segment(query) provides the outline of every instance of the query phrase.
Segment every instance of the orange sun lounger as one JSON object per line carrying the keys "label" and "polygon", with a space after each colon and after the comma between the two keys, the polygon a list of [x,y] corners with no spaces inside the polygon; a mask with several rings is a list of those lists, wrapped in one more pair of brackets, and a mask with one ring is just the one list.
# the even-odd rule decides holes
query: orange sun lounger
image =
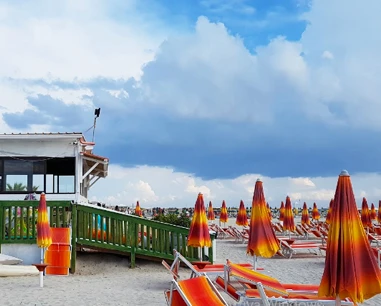
{"label": "orange sun lounger", "polygon": [[[176,277],[178,277],[178,268],[181,260],[187,267],[191,269],[191,273],[190,278],[203,274],[210,275],[210,276],[214,275],[215,276],[224,274],[225,266],[224,264],[212,264],[206,263],[205,266],[201,267],[197,267],[197,265],[194,265],[190,262],[178,252],[178,251],[174,250],[174,261],[170,267],[169,270],[168,268],[168,264],[162,264],[172,273],[176,273]],[[240,263],[237,265],[243,266],[249,269],[253,269],[253,265],[249,263]]]}
{"label": "orange sun lounger", "polygon": [[[238,305],[247,305],[251,302],[257,302],[262,301],[263,305],[268,306],[274,303],[280,303],[283,305],[291,305],[298,304],[308,305],[309,303],[315,305],[335,305],[336,299],[334,298],[321,298],[317,296],[318,285],[286,284],[282,284],[276,279],[253,270],[247,269],[227,261],[226,270],[224,281],[224,290],[232,297],[239,301]],[[231,278],[235,278],[241,284],[244,289],[243,292],[234,291],[234,287],[232,284]],[[347,299],[341,301],[342,305],[353,305],[353,303]],[[221,286],[221,280],[216,279],[216,283]]]}
{"label": "orange sun lounger", "polygon": [[211,281],[206,275],[199,275],[199,276],[192,278],[180,281],[172,280],[171,287],[170,289],[165,291],[165,296],[167,301],[167,305],[172,306],[227,306],[228,304],[221,295]]}

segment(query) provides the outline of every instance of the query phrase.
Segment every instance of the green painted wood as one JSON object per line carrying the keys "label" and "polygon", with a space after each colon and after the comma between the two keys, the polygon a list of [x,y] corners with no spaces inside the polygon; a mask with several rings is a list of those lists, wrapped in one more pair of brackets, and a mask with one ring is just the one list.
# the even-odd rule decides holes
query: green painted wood
{"label": "green painted wood", "polygon": [[77,205],[75,204],[73,205],[72,206],[72,229],[71,246],[72,244],[71,253],[71,258],[70,271],[71,273],[75,273],[76,269],[76,256],[77,252],[76,248],[77,242],[78,229],[78,225],[77,218],[78,218],[77,211]]}
{"label": "green painted wood", "polygon": [[[38,201],[11,201],[13,200],[6,201],[2,200],[0,203],[0,210],[2,214],[0,222],[2,230],[1,244],[12,243],[20,243],[31,244],[36,243],[36,237],[37,233],[36,229]],[[57,226],[57,211],[60,218],[60,208],[65,209],[62,207],[70,207],[70,201],[47,201],[47,206],[50,207],[50,226]],[[59,221],[58,226],[64,225],[64,222]]]}
{"label": "green painted wood", "polygon": [[1,248],[2,242],[4,238],[5,225],[4,222],[4,211],[3,207],[0,207],[0,254],[1,252]]}
{"label": "green painted wood", "polygon": [[[71,272],[75,273],[76,263],[76,249],[77,245],[92,248],[100,248],[106,250],[123,252],[129,255],[131,260],[131,267],[135,267],[137,256],[149,256],[164,259],[173,260],[173,249],[175,248],[190,260],[198,260],[197,248],[187,247],[186,242],[190,229],[147,219],[131,215],[126,215],[112,211],[90,206],[77,204],[73,205],[68,201],[48,201],[46,205],[50,206],[51,226],[64,227],[72,225],[72,245]],[[36,243],[36,226],[38,201],[0,201],[0,248],[2,243],[22,243],[29,244]],[[10,222],[10,229],[21,223],[22,229],[26,227],[26,231],[17,229],[14,233],[5,235],[6,223],[7,218]],[[12,221],[12,209],[16,211],[19,206],[22,212],[21,216],[16,216]],[[213,250],[209,248],[209,261],[213,258]]]}

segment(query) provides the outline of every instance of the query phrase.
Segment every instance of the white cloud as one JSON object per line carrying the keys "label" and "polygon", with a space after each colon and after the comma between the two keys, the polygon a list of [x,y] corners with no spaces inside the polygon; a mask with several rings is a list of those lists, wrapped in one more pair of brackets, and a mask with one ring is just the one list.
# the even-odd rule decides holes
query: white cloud
{"label": "white cloud", "polygon": [[331,59],[335,58],[334,57],[332,53],[328,51],[324,51],[322,54],[322,58],[331,60]]}
{"label": "white cloud", "polygon": [[315,185],[311,179],[307,178],[303,178],[299,177],[301,178],[290,178],[290,181],[297,186],[316,187],[315,186]]}
{"label": "white cloud", "polygon": [[[286,177],[280,178],[273,178],[257,175],[246,175],[231,179],[204,180],[187,173],[176,172],[168,168],[142,166],[131,168],[126,168],[111,164],[108,177],[97,182],[91,191],[91,199],[106,202],[111,205],[131,205],[138,200],[146,207],[153,207],[157,206],[166,207],[189,207],[193,206],[199,192],[204,194],[205,201],[211,200],[216,207],[220,206],[224,199],[228,206],[238,206],[241,198],[247,205],[251,205],[255,182],[260,177],[264,185],[265,197],[272,207],[280,206],[280,201],[284,201],[287,195],[291,197],[292,202],[301,205],[304,201],[311,207],[314,201],[321,207],[327,207],[335,192],[337,177],[295,178]],[[362,196],[366,195],[369,203],[378,203],[381,193],[376,187],[381,185],[381,174],[360,174],[351,175],[353,186],[358,206],[361,205]],[[303,185],[292,183],[296,181],[312,181],[316,184],[307,188]]]}
{"label": "white cloud", "polygon": [[[0,30],[1,44],[6,47],[0,49],[0,63],[1,69],[0,76],[19,78],[58,78],[65,80],[86,79],[100,76],[104,77],[125,78],[132,76],[139,77],[141,73],[141,66],[148,61],[153,59],[154,54],[150,50],[156,50],[161,41],[165,38],[159,31],[153,19],[142,20],[140,15],[136,14],[133,1],[118,1],[112,0],[108,5],[106,1],[77,1],[67,0],[56,2],[44,0],[25,1],[21,4],[15,5],[8,2],[0,4],[0,13],[1,23]],[[120,9],[124,16],[119,22],[109,17],[114,9]]]}
{"label": "white cloud", "polygon": [[[275,38],[267,45],[257,47],[253,55],[239,37],[232,36],[223,24],[210,23],[205,17],[200,17],[196,23],[195,32],[170,36],[172,29],[152,29],[156,22],[134,13],[134,1],[112,1],[110,6],[106,1],[58,1],[38,0],[24,1],[22,5],[0,3],[0,46],[0,67],[0,89],[2,97],[0,113],[5,111],[17,112],[27,108],[26,95],[42,93],[49,94],[68,103],[81,103],[82,94],[92,95],[88,89],[70,90],[60,88],[48,90],[39,86],[28,86],[3,80],[9,77],[19,79],[37,78],[66,80],[89,79],[99,76],[106,78],[140,77],[144,66],[144,75],[140,84],[144,103],[172,112],[177,116],[220,119],[226,121],[249,121],[263,124],[260,128],[276,127],[278,118],[300,116],[327,124],[340,123],[355,127],[364,126],[375,129],[381,128],[379,117],[381,94],[380,80],[381,58],[381,39],[378,33],[381,23],[378,13],[381,9],[381,2],[377,0],[368,1],[366,11],[360,1],[314,1],[309,12],[302,17],[309,23],[299,42],[291,42],[282,37]],[[124,168],[112,164],[109,178],[98,183],[92,191],[92,197],[114,204],[128,205],[138,199],[152,206],[193,206],[197,192],[202,192],[218,206],[224,198],[231,206],[238,205],[240,199],[250,204],[255,181],[261,174],[247,174],[234,179],[206,181],[187,173],[178,173],[169,168],[149,167]],[[276,205],[289,194],[294,200],[316,201],[326,207],[335,187],[337,177],[283,178],[262,177],[266,195]],[[356,195],[360,198],[365,194],[374,203],[381,197],[380,174],[357,174],[352,177]],[[115,4],[114,10],[126,12],[128,18],[114,20],[110,18],[110,8]],[[330,111],[336,102],[340,107],[340,114]],[[0,120],[0,131],[9,132],[9,128]],[[35,126],[30,133],[36,129],[48,131],[49,127]],[[122,91],[111,93],[122,96],[127,94]],[[159,44],[169,37],[157,53]],[[157,62],[143,66],[155,58]]]}

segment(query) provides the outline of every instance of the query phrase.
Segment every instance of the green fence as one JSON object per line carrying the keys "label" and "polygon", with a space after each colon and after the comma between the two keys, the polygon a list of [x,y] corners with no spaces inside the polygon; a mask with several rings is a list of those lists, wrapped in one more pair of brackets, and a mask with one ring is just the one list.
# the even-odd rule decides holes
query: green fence
{"label": "green fence", "polygon": [[[38,201],[0,201],[0,252],[1,250],[1,244],[13,243],[28,244],[32,244],[36,243],[37,228],[36,230],[37,219]],[[70,201],[47,201],[47,205],[49,214],[50,226],[53,227],[66,227],[70,226],[71,218],[71,205]]]}
{"label": "green fence", "polygon": [[[128,253],[131,259],[131,267],[135,266],[135,257],[146,257],[173,260],[173,249],[177,249],[181,254],[189,260],[198,260],[201,255],[204,260],[207,255],[208,261],[213,262],[213,248],[208,248],[208,254],[204,254],[204,248],[199,255],[199,248],[187,247],[187,237],[190,229],[182,227],[150,220],[131,215],[127,215],[94,206],[72,204],[68,201],[47,201],[51,227],[72,227],[72,243],[71,272],[75,272],[77,246],[81,248],[85,247],[115,252]],[[36,228],[38,201],[0,201],[0,252],[2,244],[18,243],[23,244],[35,244],[37,232]]]}
{"label": "green fence", "polygon": [[[145,256],[171,260],[173,259],[173,249],[177,249],[182,255],[190,260],[199,260],[199,249],[187,246],[187,237],[190,229],[182,227],[154,221],[131,215],[127,215],[112,211],[91,206],[77,205],[73,205],[73,224],[78,224],[75,231],[73,227],[72,240],[74,246],[74,240],[78,246],[89,247],[130,253],[131,257],[131,266],[135,267],[135,260],[136,256]],[[205,254],[203,249],[201,250],[203,259],[207,255],[210,262],[213,262],[213,249],[209,248],[208,254]],[[73,252],[72,257],[72,270],[75,270],[75,255]]]}

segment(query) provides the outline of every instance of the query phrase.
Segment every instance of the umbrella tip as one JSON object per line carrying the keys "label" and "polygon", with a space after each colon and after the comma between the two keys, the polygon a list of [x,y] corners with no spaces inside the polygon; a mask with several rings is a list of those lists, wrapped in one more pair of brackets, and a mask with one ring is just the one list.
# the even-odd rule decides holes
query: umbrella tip
{"label": "umbrella tip", "polygon": [[340,174],[340,176],[349,176],[349,174],[347,170],[342,170]]}

